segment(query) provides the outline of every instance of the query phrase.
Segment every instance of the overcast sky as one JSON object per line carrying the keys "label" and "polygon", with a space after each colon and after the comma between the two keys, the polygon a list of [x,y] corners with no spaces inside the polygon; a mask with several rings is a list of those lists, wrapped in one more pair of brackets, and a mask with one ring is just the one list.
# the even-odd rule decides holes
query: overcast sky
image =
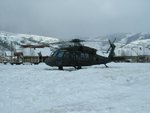
{"label": "overcast sky", "polygon": [[0,31],[6,31],[20,33],[28,33],[49,36],[58,37],[62,37],[66,38],[71,37],[71,38],[79,36],[87,37],[94,37],[107,34],[122,32],[149,32],[150,28],[150,0],[0,0]]}

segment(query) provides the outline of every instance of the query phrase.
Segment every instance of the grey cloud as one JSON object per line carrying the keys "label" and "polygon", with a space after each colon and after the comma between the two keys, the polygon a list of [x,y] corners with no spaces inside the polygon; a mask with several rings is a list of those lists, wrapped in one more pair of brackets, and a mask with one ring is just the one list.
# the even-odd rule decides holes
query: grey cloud
{"label": "grey cloud", "polygon": [[0,30],[4,30],[12,32],[31,33],[35,34],[51,36],[62,37],[85,36],[95,36],[112,33],[119,32],[136,32],[149,31],[150,28],[149,23],[150,18],[149,11],[150,9],[149,4],[150,4],[149,0],[10,0],[0,0]]}

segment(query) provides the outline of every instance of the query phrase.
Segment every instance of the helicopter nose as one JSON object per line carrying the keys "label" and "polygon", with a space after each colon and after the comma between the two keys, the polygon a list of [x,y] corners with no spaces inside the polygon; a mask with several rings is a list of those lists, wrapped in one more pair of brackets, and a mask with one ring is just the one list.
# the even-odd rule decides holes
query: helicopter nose
{"label": "helicopter nose", "polygon": [[53,66],[53,62],[51,57],[48,57],[45,61],[45,63],[49,66]]}

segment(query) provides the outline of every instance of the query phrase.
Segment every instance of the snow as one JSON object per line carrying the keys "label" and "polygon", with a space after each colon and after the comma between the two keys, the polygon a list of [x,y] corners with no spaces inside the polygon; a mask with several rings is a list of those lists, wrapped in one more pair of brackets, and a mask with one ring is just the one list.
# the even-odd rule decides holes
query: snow
{"label": "snow", "polygon": [[31,43],[31,39],[32,40],[43,43],[51,43],[60,41],[56,38],[43,36],[36,35],[26,34],[18,34],[14,33],[4,32],[0,31],[0,38],[4,40],[9,40],[11,42],[18,42],[19,43],[24,40],[26,43]]}
{"label": "snow", "polygon": [[0,112],[3,113],[149,113],[150,109],[150,63],[111,63],[107,65],[111,68],[106,68],[102,65],[97,65],[88,67],[84,67],[80,70],[75,70],[72,68],[67,68],[63,71],[59,71],[54,67],[49,67],[45,64],[33,65],[6,65],[0,64]]}

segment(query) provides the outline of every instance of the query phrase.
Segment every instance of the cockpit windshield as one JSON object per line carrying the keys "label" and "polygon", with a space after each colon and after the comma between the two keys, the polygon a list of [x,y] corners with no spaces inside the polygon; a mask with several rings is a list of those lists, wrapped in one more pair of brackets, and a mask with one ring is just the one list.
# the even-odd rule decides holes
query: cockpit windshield
{"label": "cockpit windshield", "polygon": [[64,51],[55,51],[52,55],[52,56],[56,57],[60,57],[58,58],[63,57],[64,53]]}
{"label": "cockpit windshield", "polygon": [[56,56],[58,51],[56,51],[52,53],[52,56]]}

